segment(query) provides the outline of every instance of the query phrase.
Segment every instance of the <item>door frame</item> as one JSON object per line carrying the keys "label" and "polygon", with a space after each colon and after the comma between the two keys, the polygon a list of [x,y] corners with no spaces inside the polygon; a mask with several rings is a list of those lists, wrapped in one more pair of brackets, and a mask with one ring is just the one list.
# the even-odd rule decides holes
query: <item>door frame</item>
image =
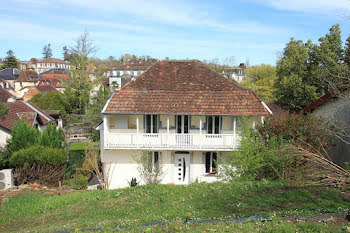
{"label": "door frame", "polygon": [[[185,185],[190,184],[190,170],[191,164],[190,153],[188,152],[175,152],[174,157],[174,172],[173,174],[174,184],[179,185]],[[179,180],[179,169],[180,167],[181,171],[180,173],[183,178],[182,180]],[[183,176],[183,173],[185,170],[185,176]],[[181,165],[179,166],[179,162],[181,162]],[[178,160],[181,159],[181,161]]]}

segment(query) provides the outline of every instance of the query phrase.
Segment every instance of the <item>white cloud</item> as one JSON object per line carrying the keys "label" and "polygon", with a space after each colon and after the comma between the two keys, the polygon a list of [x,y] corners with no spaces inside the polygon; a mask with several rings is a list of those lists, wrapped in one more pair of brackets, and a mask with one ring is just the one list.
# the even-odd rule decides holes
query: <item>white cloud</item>
{"label": "white cloud", "polygon": [[257,0],[258,3],[272,7],[279,10],[283,10],[299,12],[309,13],[321,15],[333,15],[342,16],[350,14],[350,0],[291,0]]}

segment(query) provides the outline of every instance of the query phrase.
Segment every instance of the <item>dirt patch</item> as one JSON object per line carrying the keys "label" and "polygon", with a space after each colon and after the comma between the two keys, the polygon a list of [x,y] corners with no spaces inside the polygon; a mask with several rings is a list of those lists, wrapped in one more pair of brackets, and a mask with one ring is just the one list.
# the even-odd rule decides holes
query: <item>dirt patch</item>
{"label": "dirt patch", "polygon": [[315,222],[320,223],[318,222],[331,223],[348,223],[350,219],[350,216],[346,213],[343,213],[339,214],[329,214],[313,216],[299,216],[287,217],[283,218],[284,221],[289,222],[295,223],[298,222]]}

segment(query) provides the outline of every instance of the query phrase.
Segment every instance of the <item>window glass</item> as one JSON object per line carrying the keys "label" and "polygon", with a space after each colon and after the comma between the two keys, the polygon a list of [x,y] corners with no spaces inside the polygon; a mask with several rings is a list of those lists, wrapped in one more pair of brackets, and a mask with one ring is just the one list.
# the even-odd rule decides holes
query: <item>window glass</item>
{"label": "window glass", "polygon": [[211,157],[210,152],[207,152],[205,156],[206,156],[205,163],[205,171],[206,173],[210,173],[210,155]]}
{"label": "window glass", "polygon": [[153,132],[151,133],[158,133],[158,116],[157,115],[153,115],[153,120],[152,124]]}
{"label": "window glass", "polygon": [[146,126],[145,127],[146,133],[151,133],[151,115],[146,115],[145,122]]}
{"label": "window glass", "polygon": [[213,118],[212,116],[208,116],[207,119],[207,132],[208,134],[212,134],[213,132]]}

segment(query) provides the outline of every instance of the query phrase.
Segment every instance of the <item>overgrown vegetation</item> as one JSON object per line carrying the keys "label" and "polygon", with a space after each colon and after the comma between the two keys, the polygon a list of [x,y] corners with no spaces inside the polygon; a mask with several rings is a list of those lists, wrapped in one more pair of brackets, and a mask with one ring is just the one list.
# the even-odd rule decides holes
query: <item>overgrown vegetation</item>
{"label": "overgrown vegetation", "polygon": [[[163,167],[163,163],[162,162],[158,160],[156,162],[155,159],[152,153],[148,151],[142,151],[138,154],[133,155],[133,159],[135,160],[138,165],[137,169],[138,169],[141,178],[144,182],[146,184],[159,184],[161,181],[164,175]],[[161,159],[161,157],[158,157],[158,159]]]}
{"label": "overgrown vegetation", "polygon": [[110,191],[105,190],[68,194],[63,196],[34,193],[13,197],[0,208],[0,231],[12,231],[17,232],[22,230],[28,232],[52,232],[73,229],[84,229],[123,225],[129,225],[133,226],[157,221],[178,222],[183,222],[187,219],[199,220],[204,219],[227,219],[237,217],[246,217],[257,215],[271,217],[276,225],[282,216],[299,216],[316,215],[330,213],[344,213],[350,209],[350,203],[342,201],[340,194],[337,190],[324,187],[309,187],[303,188],[291,186],[285,183],[279,182],[256,181],[250,182],[215,183],[212,184],[196,183],[187,186],[145,185]]}

